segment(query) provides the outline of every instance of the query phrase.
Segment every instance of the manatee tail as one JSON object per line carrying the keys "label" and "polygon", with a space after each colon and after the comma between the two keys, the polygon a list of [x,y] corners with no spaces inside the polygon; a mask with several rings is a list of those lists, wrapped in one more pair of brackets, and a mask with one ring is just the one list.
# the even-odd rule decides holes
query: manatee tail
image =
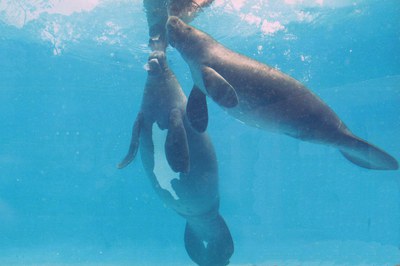
{"label": "manatee tail", "polygon": [[[194,262],[201,266],[224,266],[229,264],[229,260],[234,251],[234,246],[231,234],[223,218],[219,214],[212,223],[202,226],[202,230],[197,230],[189,223],[186,224],[184,240],[187,253]],[[202,231],[206,228],[207,232]]]}
{"label": "manatee tail", "polygon": [[399,167],[397,160],[393,157],[384,151],[377,147],[355,136],[350,133],[345,133],[344,138],[339,146],[340,151],[344,157],[353,163],[361,167],[369,169],[382,170],[397,170]]}

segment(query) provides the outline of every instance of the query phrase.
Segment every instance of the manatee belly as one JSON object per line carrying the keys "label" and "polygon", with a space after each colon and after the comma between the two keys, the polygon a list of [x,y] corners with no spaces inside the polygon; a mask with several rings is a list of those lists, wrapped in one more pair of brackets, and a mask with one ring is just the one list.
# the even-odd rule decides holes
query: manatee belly
{"label": "manatee belly", "polygon": [[[236,90],[239,100],[239,104],[235,108],[225,109],[228,113],[244,123],[248,125],[272,132],[285,134],[300,139],[315,142],[330,143],[336,139],[343,131],[346,127],[330,107],[326,104],[316,95],[299,82],[288,76],[278,71],[263,66],[258,72],[254,71],[247,73],[242,71],[235,74],[231,70],[224,73],[227,80]],[[222,73],[225,68],[221,68]]]}
{"label": "manatee belly", "polygon": [[[218,194],[217,183],[212,183],[216,177],[210,179],[210,176],[207,176],[208,171],[198,171],[197,169],[202,162],[191,162],[192,169],[186,174],[182,174],[173,172],[167,162],[165,155],[164,145],[167,133],[167,130],[160,130],[156,124],[154,124],[152,137],[154,146],[154,168],[147,171],[152,183],[153,187],[159,196],[168,207],[170,207],[180,214],[186,216],[195,216],[205,213],[214,208],[219,203]],[[191,156],[195,158],[196,156]]]}

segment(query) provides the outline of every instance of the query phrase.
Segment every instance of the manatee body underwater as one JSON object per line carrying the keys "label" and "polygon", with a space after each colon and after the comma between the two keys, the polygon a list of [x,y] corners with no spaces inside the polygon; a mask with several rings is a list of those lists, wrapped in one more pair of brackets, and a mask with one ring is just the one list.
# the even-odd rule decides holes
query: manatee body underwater
{"label": "manatee body underwater", "polygon": [[166,23],[167,38],[172,46],[176,48],[189,66],[194,84],[188,100],[187,109],[187,114],[192,127],[201,132],[207,128],[208,118],[206,95],[210,97],[229,114],[248,125],[272,132],[281,133],[301,140],[333,146],[337,148],[346,159],[363,168],[382,170],[398,170],[398,163],[396,159],[381,149],[354,135],[329,106],[302,84],[289,76],[273,68],[228,49],[207,34],[185,23],[177,17],[171,16]]}
{"label": "manatee body underwater", "polygon": [[190,125],[185,113],[186,98],[175,76],[167,64],[165,54],[161,51],[156,51],[150,55],[147,66],[148,75],[142,101],[141,109],[134,123],[129,151],[118,167],[123,168],[133,161],[139,148],[144,169],[155,191],[164,203],[186,219],[186,225],[184,237],[185,248],[191,259],[199,265],[204,266],[226,266],[234,251],[234,244],[228,227],[219,212],[218,167],[216,155],[211,141],[206,132],[202,133],[196,132]]}

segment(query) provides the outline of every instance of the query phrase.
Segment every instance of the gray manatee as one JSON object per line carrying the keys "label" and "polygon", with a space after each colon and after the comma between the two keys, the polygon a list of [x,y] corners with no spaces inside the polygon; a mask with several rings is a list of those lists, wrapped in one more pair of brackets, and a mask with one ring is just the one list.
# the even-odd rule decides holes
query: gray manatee
{"label": "gray manatee", "polygon": [[143,96],[141,109],[134,123],[130,147],[127,155],[118,167],[122,168],[128,165],[135,157],[139,146],[144,169],[154,189],[160,198],[170,207],[187,220],[184,239],[186,251],[193,261],[200,265],[207,266],[227,265],[234,250],[233,241],[229,230],[224,220],[219,213],[218,170],[217,160],[212,143],[206,133],[198,133],[192,129],[185,114],[186,98],[175,76],[167,65],[165,54],[158,51],[151,54],[148,61],[148,76]]}
{"label": "gray manatee", "polygon": [[226,48],[204,32],[188,25],[177,17],[171,16],[167,22],[167,36],[170,44],[178,50],[189,66],[195,84],[188,99],[187,112],[190,123],[199,133],[206,129],[208,121],[207,105],[205,95],[209,96],[232,116],[248,125],[273,132],[282,133],[301,140],[330,145],[338,148],[345,158],[357,165],[368,169],[391,170],[398,170],[398,162],[391,156],[379,148],[355,136],[339,118],[330,107],[298,81],[275,69]]}

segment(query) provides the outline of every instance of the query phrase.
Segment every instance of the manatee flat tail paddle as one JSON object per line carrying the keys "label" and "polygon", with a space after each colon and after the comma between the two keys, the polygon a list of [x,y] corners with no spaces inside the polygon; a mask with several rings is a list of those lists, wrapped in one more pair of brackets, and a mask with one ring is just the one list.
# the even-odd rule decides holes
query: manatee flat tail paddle
{"label": "manatee flat tail paddle", "polygon": [[210,232],[206,233],[212,235],[212,239],[204,239],[199,235],[193,229],[189,223],[186,224],[184,239],[186,251],[194,262],[202,266],[224,266],[229,264],[229,259],[232,255],[234,251],[234,246],[231,234],[223,218],[219,214],[213,222],[211,227],[209,228]]}
{"label": "manatee flat tail paddle", "polygon": [[176,108],[171,110],[169,120],[169,126],[167,135],[165,143],[165,151],[167,160],[171,168],[175,172],[181,172],[185,173],[189,172],[189,160],[189,148],[186,131],[183,122],[183,116],[182,111]]}
{"label": "manatee flat tail paddle", "polygon": [[397,170],[399,167],[398,163],[396,159],[379,148],[349,133],[348,135],[347,133],[339,146],[340,151],[344,157],[353,163],[361,167],[369,169],[382,170]]}
{"label": "manatee flat tail paddle", "polygon": [[207,127],[208,123],[208,110],[207,106],[206,95],[196,86],[194,86],[190,93],[187,104],[186,111],[188,119],[191,125],[196,131],[201,133],[205,131]]}
{"label": "manatee flat tail paddle", "polygon": [[140,133],[142,127],[143,121],[143,113],[139,112],[134,123],[132,131],[131,141],[129,150],[127,154],[123,160],[119,163],[117,167],[121,169],[125,167],[134,160],[135,157],[137,153],[139,145],[139,141]]}

